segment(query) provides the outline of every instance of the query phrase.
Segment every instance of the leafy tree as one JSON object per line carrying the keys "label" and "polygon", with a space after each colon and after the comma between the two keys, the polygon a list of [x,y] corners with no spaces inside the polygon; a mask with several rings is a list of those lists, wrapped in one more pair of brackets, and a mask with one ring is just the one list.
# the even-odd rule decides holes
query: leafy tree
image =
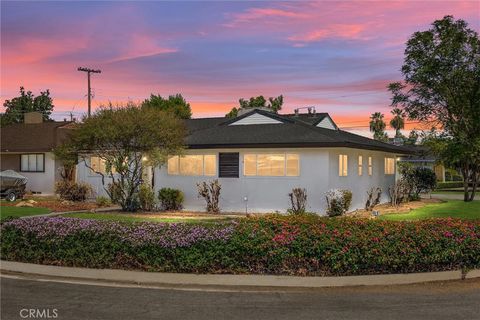
{"label": "leafy tree", "polygon": [[[165,162],[169,154],[175,154],[180,152],[184,143],[185,129],[181,120],[171,113],[153,108],[140,108],[136,105],[130,103],[124,106],[112,106],[99,108],[91,117],[83,119],[83,123],[78,124],[72,131],[70,138],[65,147],[73,153],[78,153],[80,158],[90,170],[100,175],[104,189],[114,202],[119,203],[124,211],[135,211],[138,207],[138,193],[142,180],[142,169],[144,165],[160,166]],[[105,172],[100,172],[98,168],[93,168],[87,159],[91,156],[99,157],[105,164]]]}
{"label": "leafy tree", "polygon": [[388,141],[388,136],[386,132],[385,133],[386,124],[384,120],[384,116],[381,112],[376,112],[371,115],[370,119],[369,128],[370,126],[370,131],[374,133],[373,137],[374,137],[375,140],[386,142]]}
{"label": "leafy tree", "polygon": [[159,110],[172,112],[178,117],[182,119],[190,119],[192,115],[190,104],[186,102],[186,101],[181,94],[171,95],[167,99],[162,97],[161,95],[157,95],[151,94],[150,98],[143,101],[142,107],[152,107]]}
{"label": "leafy tree", "polygon": [[393,116],[393,117],[390,121],[390,125],[396,132],[395,137],[398,138],[404,137],[403,136],[400,130],[403,129],[405,124],[403,110],[402,110],[398,108],[394,108],[391,112]]}
{"label": "leafy tree", "polygon": [[419,138],[419,134],[414,130],[411,130],[408,137],[404,142],[405,145],[415,145],[417,142]]}
{"label": "leafy tree", "polygon": [[15,123],[23,123],[25,113],[37,111],[42,114],[44,120],[51,120],[50,117],[54,107],[52,98],[50,97],[50,93],[48,89],[45,91],[41,91],[39,96],[34,96],[31,91],[25,91],[24,87],[20,87],[20,96],[5,101],[3,105],[5,108],[5,112],[1,118],[1,124],[2,126]]}
{"label": "leafy tree", "polygon": [[402,109],[409,118],[430,123],[443,129],[443,134],[435,135],[430,140],[440,139],[435,144],[434,149],[444,164],[453,165],[461,171],[465,182],[464,187],[464,201],[473,201],[480,173],[480,40],[478,35],[474,30],[470,29],[464,20],[456,20],[451,16],[446,16],[441,20],[435,20],[429,30],[414,33],[408,41],[406,46],[404,63],[401,70],[404,77],[404,81],[389,84],[389,89],[392,93],[392,106]]}
{"label": "leafy tree", "polygon": [[243,109],[266,108],[270,109],[272,112],[277,113],[281,110],[283,103],[283,94],[275,98],[269,97],[268,101],[261,95],[256,97],[252,97],[248,100],[242,99],[244,98],[239,99],[239,107],[232,108],[230,112],[226,114],[226,117],[231,118],[238,116],[238,112]]}

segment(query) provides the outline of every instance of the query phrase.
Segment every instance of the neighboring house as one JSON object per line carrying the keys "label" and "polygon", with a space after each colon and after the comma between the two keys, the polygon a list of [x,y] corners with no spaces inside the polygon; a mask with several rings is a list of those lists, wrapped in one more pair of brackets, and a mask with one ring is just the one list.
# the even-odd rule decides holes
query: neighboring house
{"label": "neighboring house", "polygon": [[61,179],[60,172],[61,162],[54,157],[52,150],[66,138],[69,122],[53,122],[55,121],[43,122],[41,113],[32,112],[25,114],[24,123],[14,124],[1,128],[0,163],[1,170],[14,170],[28,178],[26,191],[41,194],[53,194],[55,181]]}
{"label": "neighboring house", "polygon": [[408,146],[403,146],[410,150],[412,154],[400,157],[400,162],[405,162],[410,163],[416,167],[423,167],[428,168],[434,171],[438,182],[453,181],[461,181],[462,179],[461,175],[457,171],[453,169],[446,169],[438,160],[426,146],[416,145],[412,145]]}
{"label": "neighboring house", "polygon": [[[405,148],[377,141],[361,136],[339,130],[328,114],[320,113],[281,115],[258,109],[254,109],[235,118],[210,118],[185,120],[189,133],[186,142],[187,149],[183,157],[173,156],[169,158],[168,163],[160,168],[155,168],[153,176],[155,193],[162,187],[179,188],[185,195],[184,206],[186,210],[205,210],[204,200],[198,197],[196,183],[218,179],[222,187],[220,205],[222,212],[269,212],[276,211],[285,212],[290,206],[288,195],[294,187],[306,188],[308,198],[308,211],[324,213],[326,208],[325,193],[329,190],[335,188],[351,190],[353,194],[352,209],[363,208],[367,197],[367,191],[372,187],[382,188],[382,201],[388,201],[388,189],[395,181],[395,163],[398,156],[410,153]],[[99,178],[83,165],[79,164],[77,172],[77,178],[92,184],[100,194],[104,191]],[[101,167],[102,163],[96,158],[91,158],[91,164]]]}

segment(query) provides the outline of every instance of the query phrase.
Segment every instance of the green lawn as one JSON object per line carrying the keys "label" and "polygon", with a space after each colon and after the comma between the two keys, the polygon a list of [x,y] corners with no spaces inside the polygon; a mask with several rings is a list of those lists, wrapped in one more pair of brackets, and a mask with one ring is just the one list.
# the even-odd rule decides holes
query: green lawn
{"label": "green lawn", "polygon": [[226,218],[204,217],[199,218],[191,217],[184,218],[180,217],[165,217],[153,215],[144,215],[121,213],[72,213],[61,215],[67,217],[87,219],[108,220],[127,222],[144,222],[175,223],[208,223],[231,220],[231,218],[225,217]]}
{"label": "green lawn", "polygon": [[458,200],[452,200],[447,202],[431,204],[421,208],[410,211],[412,212],[401,214],[393,214],[383,215],[379,218],[383,219],[396,221],[407,220],[415,220],[431,218],[448,218],[446,217],[469,219],[480,219],[480,201],[466,202]]}
{"label": "green lawn", "polygon": [[27,207],[2,206],[0,206],[0,220],[3,220],[10,217],[19,218],[19,217],[36,215],[45,214],[49,213],[51,211],[47,208]]}

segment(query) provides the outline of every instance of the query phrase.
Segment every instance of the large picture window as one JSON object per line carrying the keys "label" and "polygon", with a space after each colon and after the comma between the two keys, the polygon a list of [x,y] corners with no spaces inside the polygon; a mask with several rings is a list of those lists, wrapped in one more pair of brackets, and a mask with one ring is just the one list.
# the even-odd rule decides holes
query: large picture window
{"label": "large picture window", "polygon": [[389,175],[393,175],[395,172],[395,160],[394,158],[390,158],[386,157],[385,160],[385,174]]}
{"label": "large picture window", "polygon": [[244,154],[244,176],[299,176],[299,154],[291,154],[279,153],[277,154]]}
{"label": "large picture window", "polygon": [[[90,161],[91,170],[91,174],[95,174],[99,173],[103,174],[107,174],[110,172],[107,172],[106,167],[106,160],[96,156],[91,156],[89,161]],[[112,173],[116,173],[115,167],[111,166],[111,171]]]}
{"label": "large picture window", "polygon": [[167,164],[167,171],[169,175],[199,176],[216,176],[216,155],[186,155],[184,156],[173,156],[169,157]]}
{"label": "large picture window", "polygon": [[339,176],[347,176],[348,174],[348,156],[346,155],[340,154],[339,157]]}
{"label": "large picture window", "polygon": [[21,157],[20,161],[21,161],[20,171],[25,172],[44,172],[44,154],[22,154]]}

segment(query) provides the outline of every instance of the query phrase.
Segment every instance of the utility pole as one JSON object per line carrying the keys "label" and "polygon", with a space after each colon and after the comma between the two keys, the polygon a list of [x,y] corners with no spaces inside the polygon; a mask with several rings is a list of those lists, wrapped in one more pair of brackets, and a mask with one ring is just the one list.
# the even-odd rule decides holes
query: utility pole
{"label": "utility pole", "polygon": [[90,82],[91,84],[90,78],[90,74],[93,73],[101,73],[101,70],[96,70],[88,68],[82,67],[80,67],[77,69],[78,71],[87,72],[88,86],[88,117],[90,117],[91,113],[91,87]]}

